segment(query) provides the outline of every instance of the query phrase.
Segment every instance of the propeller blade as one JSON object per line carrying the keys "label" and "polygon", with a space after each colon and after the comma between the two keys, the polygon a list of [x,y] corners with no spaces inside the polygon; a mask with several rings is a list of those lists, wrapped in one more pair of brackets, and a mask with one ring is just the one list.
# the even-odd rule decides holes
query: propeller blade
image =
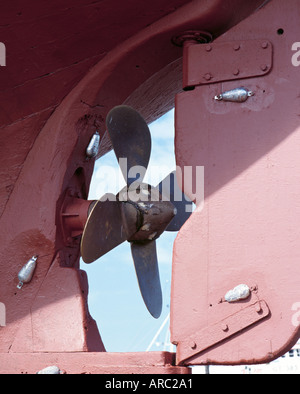
{"label": "propeller blade", "polygon": [[120,206],[119,201],[116,201],[116,196],[112,194],[107,193],[99,200],[94,205],[86,223],[81,240],[81,254],[84,262],[90,264],[126,240],[126,235],[123,229]]}
{"label": "propeller blade", "polygon": [[158,186],[160,193],[169,201],[176,207],[177,213],[167,227],[165,231],[179,231],[182,226],[190,216],[192,212],[193,203],[181,190],[178,185],[176,174],[176,171],[172,171],[167,177],[162,180]]}
{"label": "propeller blade", "polygon": [[159,274],[155,241],[142,242],[131,242],[131,250],[134,263],[139,286],[145,304],[150,313],[154,318],[158,318],[160,316],[162,309],[162,293]]}
{"label": "propeller blade", "polygon": [[[108,114],[106,120],[107,129],[110,137],[115,154],[119,162],[123,176],[128,186],[135,181],[138,180],[142,182],[149,162],[151,150],[151,137],[149,129],[146,122],[140,114],[132,108],[128,106],[123,105],[113,108]],[[119,159],[127,159],[127,162]],[[138,166],[140,167],[133,168],[133,167]]]}

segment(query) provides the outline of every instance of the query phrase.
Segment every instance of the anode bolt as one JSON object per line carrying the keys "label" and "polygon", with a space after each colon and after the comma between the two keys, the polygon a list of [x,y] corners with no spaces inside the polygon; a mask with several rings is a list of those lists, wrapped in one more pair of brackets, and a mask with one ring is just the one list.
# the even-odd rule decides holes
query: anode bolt
{"label": "anode bolt", "polygon": [[36,374],[62,374],[62,371],[58,368],[60,367],[54,366],[50,366],[48,367],[47,367],[37,372]]}
{"label": "anode bolt", "polygon": [[100,142],[100,135],[97,130],[94,135],[92,137],[86,150],[86,156],[89,158],[93,158],[97,156],[99,152]]}
{"label": "anode bolt", "polygon": [[228,291],[225,296],[225,301],[230,302],[234,302],[238,301],[243,300],[249,297],[251,292],[249,287],[245,284],[241,284]]}
{"label": "anode bolt", "polygon": [[18,275],[19,283],[17,286],[18,289],[21,289],[23,285],[23,284],[28,283],[32,280],[33,275],[37,264],[37,260],[38,256],[36,255],[35,254],[21,269]]}

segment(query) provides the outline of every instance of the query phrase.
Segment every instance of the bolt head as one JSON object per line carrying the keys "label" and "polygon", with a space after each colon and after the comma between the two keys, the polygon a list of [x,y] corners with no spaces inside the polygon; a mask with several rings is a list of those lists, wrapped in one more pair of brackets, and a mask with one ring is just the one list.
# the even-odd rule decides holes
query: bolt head
{"label": "bolt head", "polygon": [[204,76],[204,77],[207,81],[211,80],[212,76],[210,73],[206,73]]}

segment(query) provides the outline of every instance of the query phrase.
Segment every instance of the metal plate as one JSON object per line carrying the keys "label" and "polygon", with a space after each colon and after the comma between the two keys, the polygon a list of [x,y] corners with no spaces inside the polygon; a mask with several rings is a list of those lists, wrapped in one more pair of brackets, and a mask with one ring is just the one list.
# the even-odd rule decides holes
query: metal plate
{"label": "metal plate", "polygon": [[182,342],[178,345],[177,362],[181,363],[186,360],[216,344],[230,337],[248,327],[260,321],[269,315],[270,311],[265,301],[259,301],[248,306],[220,321],[212,325],[206,327],[187,338],[186,341]]}
{"label": "metal plate", "polygon": [[[299,318],[300,236],[300,166],[299,67],[293,67],[291,44],[296,32],[300,37],[300,27],[294,16],[300,1],[292,0],[283,11],[282,2],[275,0],[216,40],[231,42],[253,37],[268,38],[272,42],[273,58],[272,70],[265,75],[244,80],[244,86],[256,94],[244,103],[219,102],[214,99],[215,94],[242,86],[240,81],[206,84],[176,96],[175,148],[177,165],[183,170],[186,166],[203,166],[205,170],[204,183],[205,199],[201,209],[197,208],[180,231],[174,244],[172,275],[171,341],[178,344],[205,327],[210,327],[237,312],[245,305],[224,303],[219,302],[229,290],[242,283],[258,289],[257,294],[252,293],[251,304],[259,298],[267,301],[271,311],[267,318],[215,345],[210,345],[217,339],[206,337],[208,348],[192,358],[193,365],[214,364],[226,365],[268,363],[291,349],[298,339],[300,332]],[[239,66],[224,50],[224,57],[216,57],[220,75],[225,75],[226,67]],[[184,191],[189,197],[193,193],[195,182]],[[245,50],[245,67],[252,55]],[[206,64],[204,58],[196,65],[199,69]],[[283,34],[278,34],[279,27],[285,28]]]}
{"label": "metal plate", "polygon": [[272,69],[272,45],[270,41],[261,39],[261,40],[234,41],[222,43],[214,43],[202,45],[199,44],[191,45],[185,48],[185,57],[183,75],[183,87],[188,87],[224,81],[233,80],[265,75]]}

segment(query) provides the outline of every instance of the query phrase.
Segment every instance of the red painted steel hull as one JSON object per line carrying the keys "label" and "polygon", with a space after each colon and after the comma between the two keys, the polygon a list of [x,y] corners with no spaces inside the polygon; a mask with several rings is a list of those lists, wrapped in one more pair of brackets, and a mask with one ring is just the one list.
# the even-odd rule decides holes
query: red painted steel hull
{"label": "red painted steel hull", "polygon": [[[7,47],[7,66],[0,68],[1,103],[0,108],[0,275],[1,279],[0,300],[6,307],[6,327],[0,327],[0,372],[20,373],[26,370],[22,362],[33,362],[29,372],[57,361],[63,364],[62,368],[71,373],[90,372],[137,372],[138,355],[114,356],[107,354],[96,324],[89,314],[87,302],[88,285],[85,273],[79,269],[79,237],[66,239],[61,224],[60,215],[66,194],[86,199],[94,164],[93,160],[86,160],[85,149],[97,128],[102,138],[100,156],[112,148],[105,132],[105,116],[113,106],[125,103],[139,110],[147,121],[152,121],[174,106],[175,95],[182,91],[182,48],[173,44],[172,38],[188,30],[199,30],[208,32],[216,39],[228,31],[229,38],[231,29],[250,15],[268,11],[257,9],[265,2],[253,0],[241,5],[237,0],[171,0],[155,0],[150,3],[133,0],[92,2],[80,0],[47,1],[33,0],[24,6],[13,0],[1,7],[2,40]],[[184,334],[192,334],[199,322],[182,312],[184,307],[189,310],[189,299],[177,301],[188,286],[183,277],[178,281],[180,254],[201,231],[195,222],[197,213],[178,236],[174,261],[172,336],[174,341],[181,341]],[[153,356],[142,353],[139,357],[145,368],[142,373],[157,371],[188,373],[190,369],[177,366],[178,362],[172,355]],[[176,139],[176,157],[178,165],[204,165],[196,159],[196,148],[190,147],[194,137],[180,133]],[[18,273],[25,262],[35,254],[39,255],[38,265],[32,282],[17,291]],[[215,362],[241,362],[246,356],[231,358],[226,350],[223,357],[215,355]],[[81,353],[88,366],[84,372],[77,366]],[[198,266],[186,264],[191,273],[198,275]],[[295,338],[295,333],[287,341],[286,348]],[[183,318],[186,324],[184,330],[180,322]],[[279,1],[273,0],[266,8]],[[191,254],[199,252],[192,248]],[[263,358],[257,355],[257,362]]]}
{"label": "red painted steel hull", "polygon": [[[177,362],[184,364],[237,364],[268,363],[291,349],[299,337],[299,225],[299,159],[298,150],[300,133],[298,84],[300,71],[292,62],[292,44],[300,35],[299,23],[300,1],[291,1],[288,5],[278,1],[271,1],[264,8],[249,17],[207,46],[199,49],[201,60],[194,61],[196,46],[187,49],[184,73],[184,80],[187,85],[193,80],[197,86],[194,90],[181,93],[176,97],[176,158],[180,166],[204,166],[204,201],[181,230],[175,242],[173,259],[172,326],[172,340],[177,343]],[[241,86],[255,93],[244,102],[218,101],[213,97]],[[224,295],[239,284],[247,284],[251,290],[250,298],[234,303],[224,302]],[[192,195],[195,184],[190,184],[185,190],[188,195]],[[202,77],[211,74],[209,79]]]}

